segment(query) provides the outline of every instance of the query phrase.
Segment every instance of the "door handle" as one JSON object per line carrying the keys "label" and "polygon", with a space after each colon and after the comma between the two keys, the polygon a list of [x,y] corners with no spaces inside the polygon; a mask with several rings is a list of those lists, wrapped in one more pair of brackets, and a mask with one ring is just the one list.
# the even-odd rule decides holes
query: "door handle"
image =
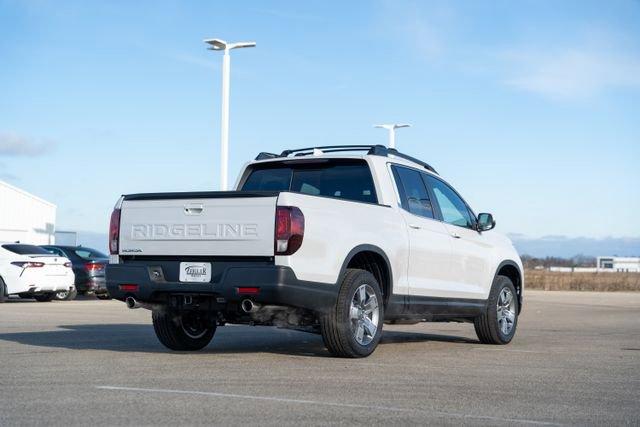
{"label": "door handle", "polygon": [[185,205],[184,208],[184,213],[187,215],[199,215],[203,213],[204,209],[203,205]]}
{"label": "door handle", "polygon": [[452,232],[451,235],[454,238],[459,239],[461,236],[456,232]]}
{"label": "door handle", "polygon": [[422,228],[418,225],[414,224],[409,224],[409,227],[413,229],[420,229]]}

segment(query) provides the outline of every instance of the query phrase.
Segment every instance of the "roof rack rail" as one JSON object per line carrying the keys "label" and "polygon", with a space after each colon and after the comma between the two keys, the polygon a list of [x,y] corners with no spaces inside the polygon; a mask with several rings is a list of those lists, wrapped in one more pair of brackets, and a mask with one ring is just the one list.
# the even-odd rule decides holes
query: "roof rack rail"
{"label": "roof rack rail", "polygon": [[262,160],[276,158],[280,157],[280,155],[272,153],[266,152],[261,152],[256,156],[255,160]]}
{"label": "roof rack rail", "polygon": [[418,164],[422,166],[426,169],[436,174],[438,174],[436,170],[430,165],[425,162],[422,161],[411,156],[405,154],[398,151],[394,148],[386,148],[388,154],[392,154],[393,155]]}
{"label": "roof rack rail", "polygon": [[335,146],[323,146],[309,147],[297,149],[289,149],[285,150],[280,154],[261,152],[254,160],[260,160],[287,157],[293,154],[296,157],[309,155],[313,154],[314,150],[319,150],[325,153],[329,153],[349,151],[366,151],[368,155],[375,155],[385,157],[392,155],[415,163],[436,174],[438,173],[432,166],[420,160],[406,154],[399,152],[396,148],[391,148],[381,145],[337,145]]}
{"label": "roof rack rail", "polygon": [[339,145],[337,146],[323,146],[309,147],[297,149],[288,149],[283,151],[280,155],[282,157],[287,157],[292,154],[297,153],[301,155],[313,154],[313,150],[320,150],[324,152],[330,152],[353,151],[368,151],[377,146],[369,145]]}

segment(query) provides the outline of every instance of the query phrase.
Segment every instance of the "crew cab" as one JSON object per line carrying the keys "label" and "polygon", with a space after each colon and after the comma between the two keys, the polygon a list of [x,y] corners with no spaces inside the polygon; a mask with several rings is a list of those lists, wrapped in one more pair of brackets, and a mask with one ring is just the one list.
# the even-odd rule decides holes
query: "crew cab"
{"label": "crew cab", "polygon": [[242,169],[233,192],[213,192],[131,194],[120,197],[112,214],[109,235],[111,256],[106,272],[108,293],[133,308],[151,308],[155,333],[163,345],[174,350],[198,350],[209,344],[218,326],[228,323],[281,326],[321,333],[327,349],[336,357],[362,357],[373,353],[381,337],[383,323],[415,323],[423,321],[452,321],[473,323],[480,342],[503,345],[513,340],[522,303],[524,286],[521,260],[508,238],[490,230],[496,225],[491,213],[476,214],[460,195],[430,165],[394,149],[378,146],[331,146],[287,150],[279,154],[261,153]]}
{"label": "crew cab", "polygon": [[74,278],[71,262],[66,258],[52,254],[37,246],[18,243],[0,243],[0,302],[4,301],[9,295],[17,295],[23,298],[33,298],[40,302],[48,302],[52,300],[57,292],[73,290]]}

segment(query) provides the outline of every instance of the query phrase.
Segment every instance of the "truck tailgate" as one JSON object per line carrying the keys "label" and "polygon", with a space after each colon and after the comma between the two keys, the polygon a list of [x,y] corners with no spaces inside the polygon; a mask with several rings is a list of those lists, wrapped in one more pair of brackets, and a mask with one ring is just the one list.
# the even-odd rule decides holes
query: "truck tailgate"
{"label": "truck tailgate", "polygon": [[244,196],[238,193],[211,193],[210,197],[200,195],[198,198],[178,197],[125,197],[121,209],[119,254],[123,255],[156,256],[170,255],[193,256],[274,256],[274,235],[277,194],[258,196],[251,194]]}

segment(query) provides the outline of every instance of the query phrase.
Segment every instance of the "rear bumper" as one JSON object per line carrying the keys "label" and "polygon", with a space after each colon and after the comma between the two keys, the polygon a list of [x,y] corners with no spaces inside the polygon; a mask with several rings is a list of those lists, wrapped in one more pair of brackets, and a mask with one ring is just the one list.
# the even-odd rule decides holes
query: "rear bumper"
{"label": "rear bumper", "polygon": [[[253,266],[243,262],[241,266],[226,265],[209,283],[184,283],[180,282],[152,280],[149,265],[157,266],[158,262],[145,265],[111,264],[106,267],[107,287],[110,296],[123,301],[126,297],[131,296],[142,302],[163,302],[168,295],[202,295],[215,297],[217,302],[222,305],[237,303],[248,298],[259,304],[287,306],[312,310],[319,312],[326,312],[335,306],[338,286],[330,284],[300,281],[290,267],[260,264]],[[243,295],[238,292],[239,287],[257,287],[260,291],[254,295]],[[138,292],[127,292],[119,289],[122,284],[138,284]]]}
{"label": "rear bumper", "polygon": [[85,280],[81,282],[76,281],[75,285],[77,290],[83,292],[90,292],[92,291],[98,293],[107,293],[106,286],[106,280],[104,276],[98,277],[90,277]]}

